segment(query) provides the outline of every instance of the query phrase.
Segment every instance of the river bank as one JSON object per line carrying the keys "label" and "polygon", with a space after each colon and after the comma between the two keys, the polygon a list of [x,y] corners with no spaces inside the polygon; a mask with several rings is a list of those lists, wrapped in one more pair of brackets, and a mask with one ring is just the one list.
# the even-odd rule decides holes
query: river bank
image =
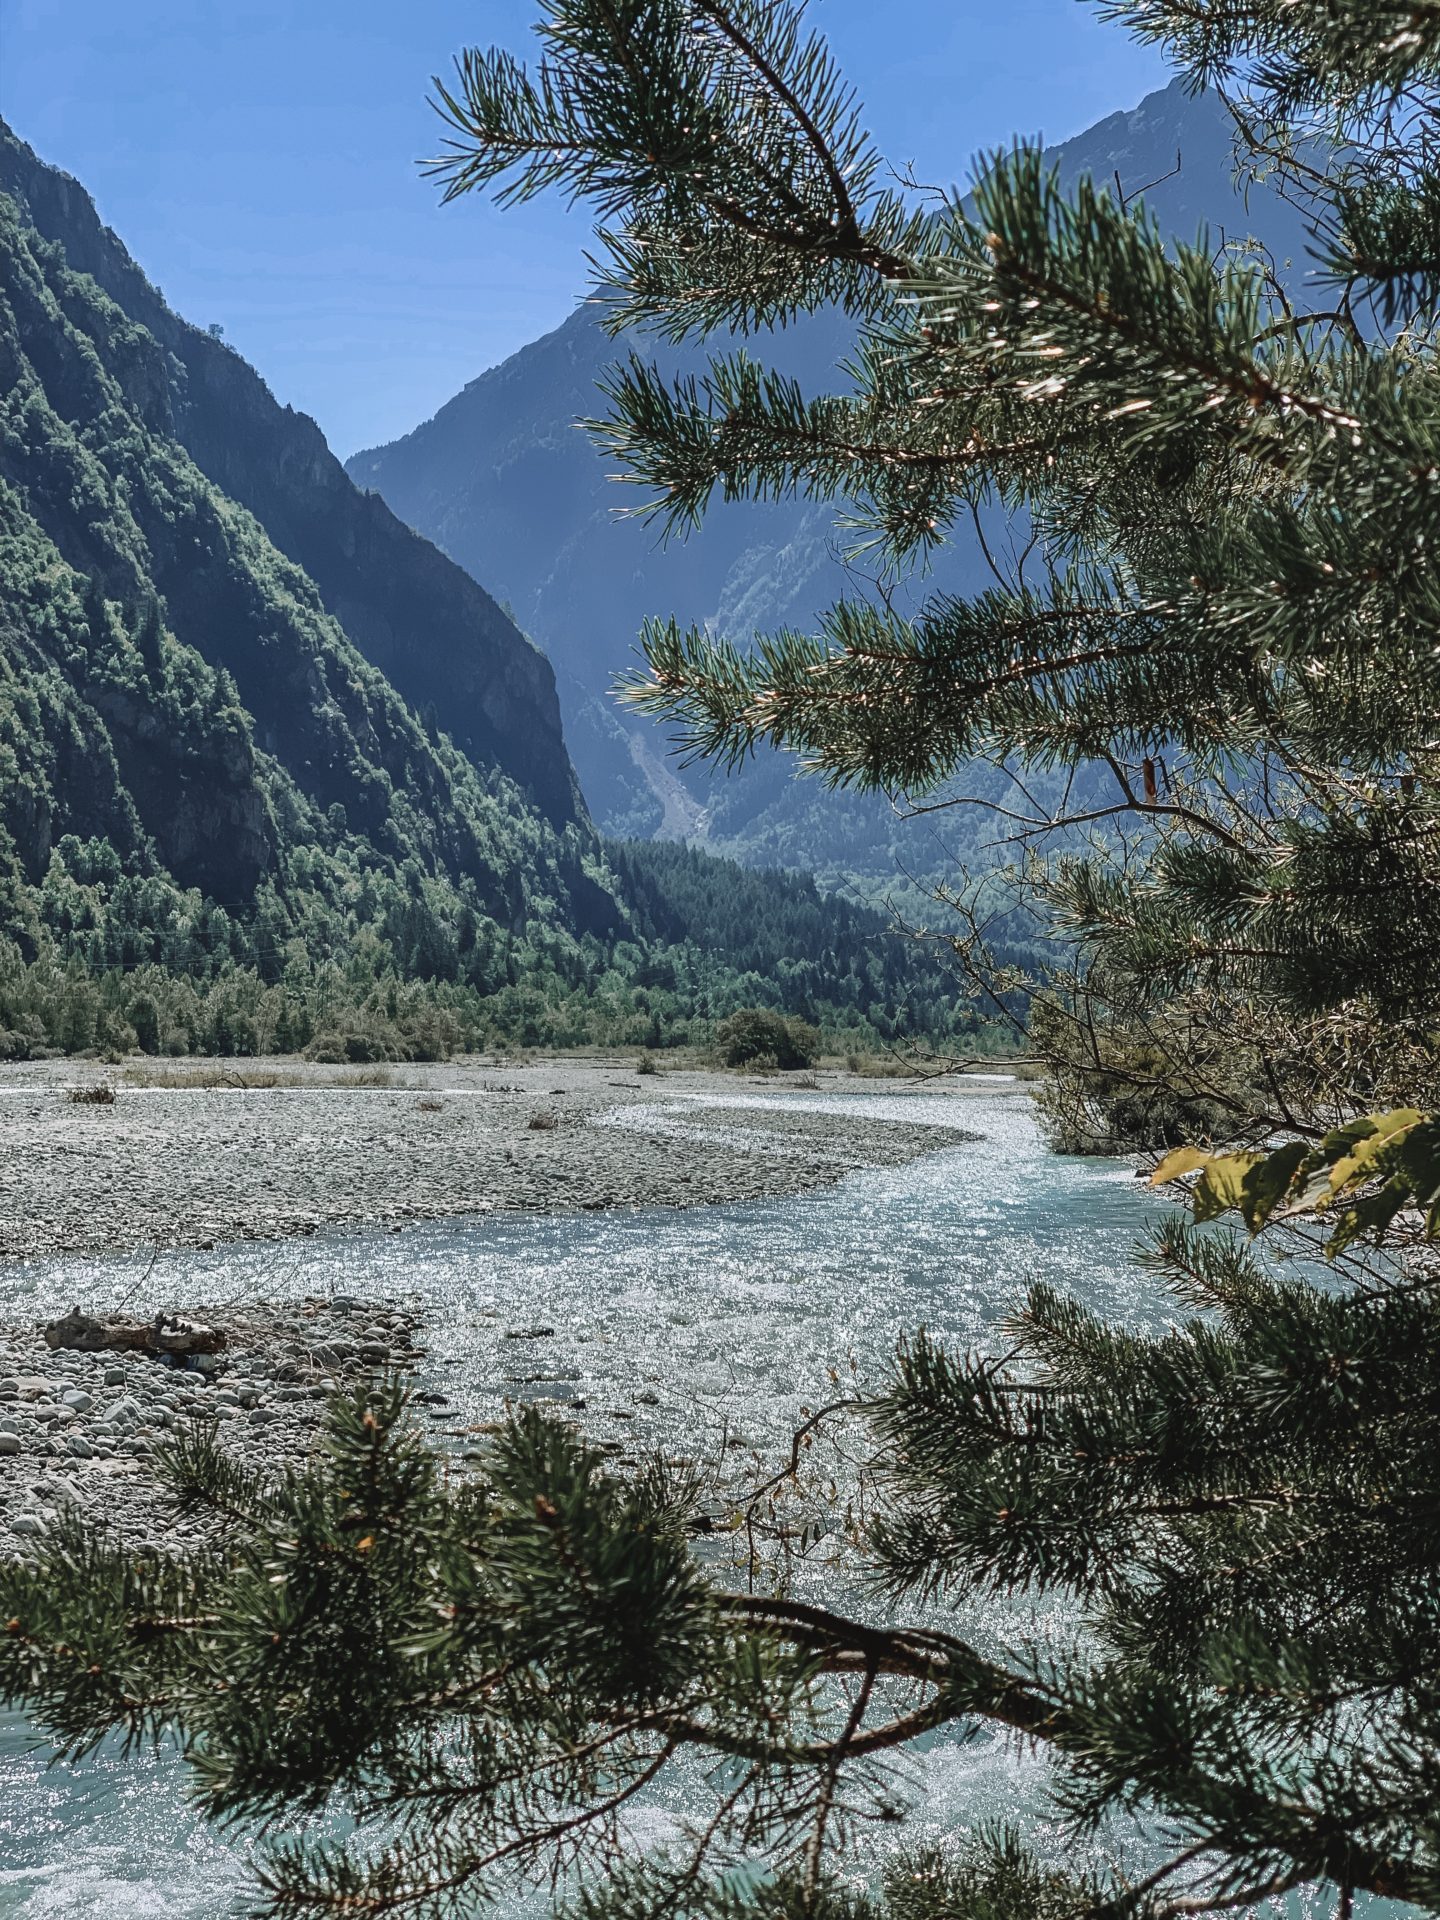
{"label": "river bank", "polygon": [[[866,1117],[817,1098],[813,1082],[785,1096],[785,1082],[699,1072],[638,1076],[601,1063],[545,1063],[502,1070],[462,1064],[396,1071],[387,1085],[355,1085],[355,1077],[292,1062],[245,1065],[246,1085],[233,1066],[187,1067],[154,1085],[62,1061],[0,1075],[0,1253],[36,1260],[132,1254],[158,1259],[242,1243],[401,1228],[491,1214],[556,1215],[781,1199],[830,1186],[858,1168],[889,1169],[979,1138],[970,1128],[937,1124],[933,1098],[923,1119]],[[326,1401],[337,1386],[384,1368],[423,1364],[423,1314],[387,1294],[263,1297],[274,1277],[216,1304],[187,1296],[184,1311],[224,1332],[224,1348],[178,1367],[148,1354],[51,1350],[43,1324],[64,1306],[113,1307],[115,1298],[43,1299],[44,1312],[0,1322],[0,1552],[28,1554],[64,1511],[102,1517],[128,1545],[170,1547],[207,1537],[204,1515],[179,1516],[149,1469],[154,1449],[199,1422],[242,1464],[272,1472],[312,1449]],[[554,1385],[517,1380],[499,1351],[487,1369],[489,1397]],[[432,1431],[445,1424],[445,1398],[432,1391],[420,1405]],[[73,1100],[74,1089],[113,1087],[114,1102]],[[944,1107],[964,1119],[967,1089],[959,1082]],[[526,1338],[525,1327],[498,1327],[500,1341]]]}
{"label": "river bank", "polygon": [[[955,1129],[776,1106],[760,1113],[744,1101],[785,1091],[793,1080],[690,1071],[648,1075],[596,1061],[487,1066],[463,1062],[398,1069],[369,1077],[288,1061],[149,1064],[139,1072],[61,1061],[0,1069],[0,1259],[207,1247],[238,1240],[284,1240],[332,1228],[387,1225],[509,1211],[551,1213],[643,1206],[689,1207],[794,1195],[833,1184],[860,1167],[889,1167],[974,1137],[963,1125],[966,1097],[983,1082],[942,1082],[956,1104]],[[818,1082],[825,1092],[875,1092],[875,1082],[827,1073]],[[113,1090],[113,1101],[75,1101],[76,1090]]]}
{"label": "river bank", "polygon": [[221,1532],[219,1521],[202,1509],[182,1512],[150,1468],[154,1451],[188,1430],[210,1431],[236,1464],[270,1477],[312,1452],[327,1401],[337,1389],[379,1371],[408,1367],[415,1358],[416,1317],[388,1303],[345,1296],[283,1303],[228,1304],[194,1316],[223,1331],[222,1350],[167,1365],[168,1357],[139,1352],[51,1350],[40,1323],[0,1327],[0,1557],[27,1556],[64,1513],[100,1523],[129,1549],[201,1545]]}

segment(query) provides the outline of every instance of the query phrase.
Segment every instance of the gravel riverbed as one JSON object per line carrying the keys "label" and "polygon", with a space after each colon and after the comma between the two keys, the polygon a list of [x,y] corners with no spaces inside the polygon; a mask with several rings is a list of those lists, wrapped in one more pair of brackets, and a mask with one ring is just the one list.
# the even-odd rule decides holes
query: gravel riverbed
{"label": "gravel riverbed", "polygon": [[[727,1101],[786,1090],[786,1077],[747,1083],[732,1075],[686,1071],[645,1076],[594,1062],[495,1067],[458,1064],[393,1070],[391,1084],[359,1085],[342,1071],[272,1062],[279,1086],[238,1084],[264,1075],[259,1063],[212,1063],[209,1070],[185,1065],[138,1082],[123,1069],[52,1062],[0,1069],[0,1258],[209,1246],[227,1241],[287,1239],[331,1227],[388,1224],[504,1210],[545,1212],[641,1206],[691,1206],[789,1195],[830,1184],[860,1167],[895,1165],[969,1138],[963,1127],[964,1082],[956,1082],[956,1130],[807,1109],[756,1111]],[[876,1082],[826,1074],[825,1091],[876,1091]],[[113,1104],[76,1103],[75,1088],[113,1088]]]}
{"label": "gravel riverbed", "polygon": [[305,1457],[312,1447],[329,1397],[338,1387],[382,1369],[405,1369],[414,1356],[415,1316],[391,1305],[347,1297],[197,1311],[194,1317],[225,1331],[222,1351],[178,1360],[146,1353],[51,1350],[39,1325],[0,1329],[0,1557],[25,1557],[38,1546],[58,1515],[69,1510],[104,1525],[129,1547],[165,1549],[198,1543],[214,1534],[217,1523],[203,1513],[182,1514],[149,1469],[155,1450],[183,1431],[204,1424],[235,1460],[268,1476]]}
{"label": "gravel riverbed", "polygon": [[[0,1070],[0,1258],[140,1252],[263,1240],[504,1210],[545,1213],[641,1206],[687,1207],[804,1193],[864,1167],[894,1166],[977,1137],[965,1128],[966,1083],[951,1082],[957,1126],[874,1118],[804,1102],[815,1085],[690,1071],[639,1076],[603,1062],[486,1067],[470,1063],[395,1070],[383,1085],[291,1062],[144,1074],[61,1061]],[[329,1395],[349,1380],[424,1366],[423,1329],[413,1302],[335,1297],[277,1304],[255,1301],[185,1311],[225,1330],[223,1350],[176,1364],[145,1354],[51,1350],[43,1323],[73,1302],[46,1299],[43,1316],[0,1325],[0,1557],[30,1556],[60,1513],[72,1509],[106,1523],[129,1546],[168,1549],[206,1538],[215,1522],[179,1514],[149,1468],[155,1449],[197,1422],[211,1423],[222,1446],[253,1467],[272,1473],[312,1450]],[[442,1440],[443,1398],[416,1378],[416,1414]],[[876,1082],[825,1074],[820,1091],[875,1093]],[[74,1102],[74,1087],[112,1086],[114,1103]],[[792,1088],[797,1104],[744,1104]]]}

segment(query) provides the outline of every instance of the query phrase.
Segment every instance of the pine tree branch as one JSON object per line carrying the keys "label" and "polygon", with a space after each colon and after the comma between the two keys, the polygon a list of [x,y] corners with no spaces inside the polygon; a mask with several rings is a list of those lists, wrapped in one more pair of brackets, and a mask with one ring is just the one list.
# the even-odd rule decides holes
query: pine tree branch
{"label": "pine tree branch", "polygon": [[820,1788],[812,1835],[806,1850],[804,1864],[804,1884],[807,1896],[813,1899],[820,1883],[823,1868],[825,1836],[836,1794],[841,1768],[852,1750],[867,1709],[876,1677],[876,1667],[868,1661],[844,1728],[825,1769]]}
{"label": "pine tree branch", "polygon": [[713,22],[719,31],[737,48],[791,114],[811,148],[829,183],[836,209],[835,244],[840,257],[852,258],[891,278],[902,275],[907,264],[881,250],[865,248],[858,218],[843,176],[829,143],[823,138],[803,103],[740,26],[732,9],[715,0],[698,0],[697,13]]}

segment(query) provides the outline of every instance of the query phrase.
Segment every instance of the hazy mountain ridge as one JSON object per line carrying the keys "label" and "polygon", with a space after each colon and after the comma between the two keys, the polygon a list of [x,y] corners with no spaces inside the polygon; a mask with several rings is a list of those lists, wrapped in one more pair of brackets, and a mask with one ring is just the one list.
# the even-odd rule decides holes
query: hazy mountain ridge
{"label": "hazy mountain ridge", "polygon": [[[615,343],[602,333],[592,308],[581,306],[562,326],[471,382],[431,419],[398,442],[353,456],[346,469],[503,598],[555,662],[572,753],[596,820],[612,831],[657,832],[666,808],[650,773],[663,742],[653,728],[639,751],[633,745],[637,723],[621,715],[607,696],[615,677],[633,662],[636,636],[646,616],[670,614],[741,638],[759,628],[808,623],[855,581],[846,574],[832,510],[800,499],[762,505],[714,506],[700,532],[662,549],[651,531],[616,514],[634,500],[607,478],[609,464],[573,423],[604,410],[594,381],[629,346],[676,375],[698,369],[707,353],[645,340]],[[1052,156],[1067,178],[1086,171],[1144,195],[1165,231],[1188,240],[1208,225],[1215,240],[1260,230],[1280,258],[1303,252],[1298,216],[1264,186],[1251,190],[1248,207],[1235,190],[1229,118],[1213,98],[1189,96],[1177,83],[1054,149]],[[698,769],[682,774],[703,837],[725,852],[823,871],[944,866],[957,849],[979,851],[971,824],[960,818],[904,823],[883,802],[831,794],[796,776],[790,760],[769,753],[737,778],[717,781]],[[751,347],[816,391],[833,386],[851,335],[837,315],[821,314]],[[957,538],[912,591],[974,591],[988,579],[975,542]]]}

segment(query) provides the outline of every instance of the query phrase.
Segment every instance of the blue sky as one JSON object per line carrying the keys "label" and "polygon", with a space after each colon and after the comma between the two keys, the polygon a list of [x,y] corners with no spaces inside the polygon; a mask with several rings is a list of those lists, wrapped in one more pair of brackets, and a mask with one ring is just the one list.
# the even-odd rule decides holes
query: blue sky
{"label": "blue sky", "polygon": [[[504,213],[474,200],[443,209],[414,162],[435,147],[438,127],[425,102],[429,80],[465,44],[502,44],[529,56],[533,0],[123,0],[0,0],[0,113],[43,157],[75,174],[172,305],[198,324],[218,323],[283,400],[315,416],[341,456],[409,430],[478,373],[562,320],[583,288],[587,222],[550,199]],[[1166,82],[1159,60],[1076,0],[814,0],[811,21],[825,32],[866,103],[869,123],[887,155],[936,185],[966,179],[971,155],[1023,131],[1062,140]]]}

